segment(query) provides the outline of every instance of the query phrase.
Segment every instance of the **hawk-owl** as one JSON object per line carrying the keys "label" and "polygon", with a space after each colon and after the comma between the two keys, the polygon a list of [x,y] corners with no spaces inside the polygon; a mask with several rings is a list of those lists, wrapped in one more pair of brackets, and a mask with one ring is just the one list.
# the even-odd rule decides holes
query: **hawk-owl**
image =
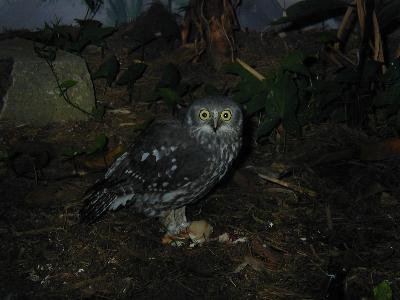
{"label": "hawk-owl", "polygon": [[241,149],[243,117],[240,107],[228,97],[220,96],[213,96],[194,101],[187,109],[181,120],[154,121],[137,139],[133,145],[110,166],[103,179],[98,182],[83,196],[86,203],[81,212],[81,220],[85,222],[92,222],[108,210],[115,210],[121,206],[130,205],[136,211],[151,217],[160,217],[170,233],[175,234],[188,225],[185,214],[185,206],[202,198],[220,181],[232,164]]}

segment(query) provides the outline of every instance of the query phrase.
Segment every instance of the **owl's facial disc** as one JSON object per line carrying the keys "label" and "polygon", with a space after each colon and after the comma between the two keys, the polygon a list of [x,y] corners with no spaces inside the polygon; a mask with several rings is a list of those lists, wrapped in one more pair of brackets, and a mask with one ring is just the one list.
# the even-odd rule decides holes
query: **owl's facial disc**
{"label": "owl's facial disc", "polygon": [[200,136],[213,135],[217,135],[221,137],[236,135],[241,134],[242,123],[243,119],[240,107],[228,97],[220,96],[215,96],[213,97],[209,97],[197,100],[193,102],[187,111],[184,122],[188,126],[192,132]]}

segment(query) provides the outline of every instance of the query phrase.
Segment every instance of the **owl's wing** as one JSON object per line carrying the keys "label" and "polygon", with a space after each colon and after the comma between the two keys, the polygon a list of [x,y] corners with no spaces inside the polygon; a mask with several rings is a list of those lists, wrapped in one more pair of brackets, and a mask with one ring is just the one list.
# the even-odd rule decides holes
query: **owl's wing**
{"label": "owl's wing", "polygon": [[184,183],[194,180],[200,176],[210,155],[209,150],[199,146],[194,139],[190,137],[188,132],[179,122],[172,121],[168,122],[154,122],[138,137],[136,143],[131,146],[128,151],[118,158],[108,170],[103,179],[94,185],[86,194],[84,198],[86,203],[81,212],[81,220],[85,222],[93,222],[105,212],[110,209],[115,209],[135,199],[135,195],[141,195],[147,193],[164,193],[175,190]]}

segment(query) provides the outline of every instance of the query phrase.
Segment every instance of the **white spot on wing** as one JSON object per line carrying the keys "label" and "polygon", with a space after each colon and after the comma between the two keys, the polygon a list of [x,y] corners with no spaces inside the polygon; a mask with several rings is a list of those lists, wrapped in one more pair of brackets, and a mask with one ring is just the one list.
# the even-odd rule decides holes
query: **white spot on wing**
{"label": "white spot on wing", "polygon": [[147,152],[145,153],[143,153],[141,159],[142,162],[147,159],[147,158],[150,154]]}
{"label": "white spot on wing", "polygon": [[175,171],[177,169],[177,165],[173,165],[171,168],[171,171]]}
{"label": "white spot on wing", "polygon": [[157,149],[154,149],[152,152],[153,156],[155,156],[156,162],[161,158],[160,153]]}
{"label": "white spot on wing", "polygon": [[162,198],[163,201],[168,202],[183,194],[183,192],[181,191],[171,191],[173,192],[169,192],[163,195]]}
{"label": "white spot on wing", "polygon": [[118,208],[120,205],[125,206],[127,202],[133,198],[134,194],[128,194],[115,199],[112,203],[109,208],[109,210],[114,210]]}
{"label": "white spot on wing", "polygon": [[177,148],[176,146],[171,146],[170,148],[173,153]]}

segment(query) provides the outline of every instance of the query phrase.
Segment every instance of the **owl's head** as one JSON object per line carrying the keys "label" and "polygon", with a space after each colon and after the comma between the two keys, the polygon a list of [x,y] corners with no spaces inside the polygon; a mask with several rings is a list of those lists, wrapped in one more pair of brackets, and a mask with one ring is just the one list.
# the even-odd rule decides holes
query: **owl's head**
{"label": "owl's head", "polygon": [[204,134],[229,135],[241,135],[243,120],[243,115],[239,106],[229,98],[224,96],[213,96],[194,101],[189,107],[186,113],[185,120],[185,124],[194,130]]}

